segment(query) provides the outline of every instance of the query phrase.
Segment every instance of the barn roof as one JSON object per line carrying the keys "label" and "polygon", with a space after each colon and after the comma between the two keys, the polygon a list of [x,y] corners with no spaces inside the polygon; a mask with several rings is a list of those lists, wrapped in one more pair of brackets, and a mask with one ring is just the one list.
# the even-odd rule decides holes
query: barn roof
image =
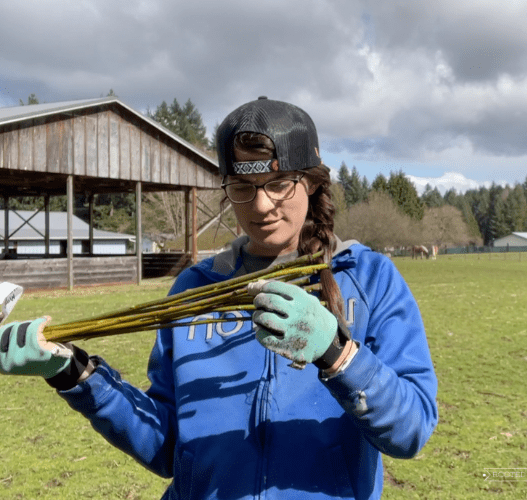
{"label": "barn roof", "polygon": [[216,160],[158,123],[114,97],[0,108],[0,173],[3,181],[0,185],[0,196],[39,196],[45,194],[55,195],[66,194],[66,179],[71,173],[75,178],[74,188],[77,193],[113,193],[134,192],[137,183],[141,182],[143,192],[185,190],[194,187],[205,189],[216,189],[220,187],[219,167]]}
{"label": "barn roof", "polygon": [[217,164],[217,162],[194,146],[147,116],[130,107],[115,97],[102,98],[79,100],[39,104],[0,108],[0,125],[5,124],[25,122],[24,121],[77,111],[87,110],[102,105],[112,104],[114,103],[151,125],[165,135],[185,146],[185,147],[207,160]]}
{"label": "barn roof", "polygon": [[512,234],[521,238],[527,239],[527,232],[513,232]]}
{"label": "barn roof", "polygon": [[[34,215],[35,211],[13,210],[9,210],[9,232],[13,235],[9,237],[9,241],[26,240],[43,240],[45,232],[45,213],[41,211]],[[67,239],[67,212],[50,212],[50,240],[63,240]],[[89,236],[89,225],[77,216],[73,216],[72,233],[74,239],[87,239]],[[135,239],[134,235],[126,234],[94,229],[93,234],[95,240]],[[5,230],[4,223],[4,211],[0,209],[0,240],[4,239]],[[25,224],[28,219],[29,223]]]}

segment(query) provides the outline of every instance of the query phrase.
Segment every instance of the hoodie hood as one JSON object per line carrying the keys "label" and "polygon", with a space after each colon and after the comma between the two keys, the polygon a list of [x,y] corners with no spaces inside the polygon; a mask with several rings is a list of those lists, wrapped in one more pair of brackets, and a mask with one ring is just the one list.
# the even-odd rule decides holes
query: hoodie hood
{"label": "hoodie hood", "polygon": [[[243,235],[232,242],[231,247],[215,256],[205,260],[192,267],[197,271],[203,274],[211,281],[222,281],[238,277],[247,273],[243,265],[242,251],[242,247],[249,242],[249,236]],[[334,272],[341,270],[350,268],[355,266],[360,253],[369,249],[361,244],[356,240],[341,241],[337,236],[337,246],[332,261],[332,268]],[[290,259],[288,256],[282,258],[278,256],[271,265],[275,265]]]}

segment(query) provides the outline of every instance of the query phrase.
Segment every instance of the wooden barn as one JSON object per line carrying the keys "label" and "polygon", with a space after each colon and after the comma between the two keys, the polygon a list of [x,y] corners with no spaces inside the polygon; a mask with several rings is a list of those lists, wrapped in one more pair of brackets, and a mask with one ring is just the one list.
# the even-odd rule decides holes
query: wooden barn
{"label": "wooden barn", "polygon": [[[44,230],[40,232],[44,243],[44,258],[28,260],[4,258],[0,260],[0,280],[14,282],[28,288],[36,288],[105,282],[140,281],[143,273],[141,222],[141,196],[143,192],[180,191],[185,192],[187,228],[185,253],[192,262],[197,262],[197,189],[219,189],[221,181],[216,161],[192,145],[114,97],[6,108],[0,108],[0,196],[3,200],[3,213],[2,256],[9,257],[14,230],[10,225],[10,198],[24,196],[39,197],[42,201],[41,215],[44,220]],[[104,193],[136,193],[136,238],[135,255],[95,257],[96,234],[93,224],[93,200],[95,195]],[[67,195],[68,205],[64,253],[54,259],[52,251],[52,213],[50,209],[50,196]],[[90,223],[82,257],[75,257],[73,200],[75,196],[82,194],[90,200]]]}

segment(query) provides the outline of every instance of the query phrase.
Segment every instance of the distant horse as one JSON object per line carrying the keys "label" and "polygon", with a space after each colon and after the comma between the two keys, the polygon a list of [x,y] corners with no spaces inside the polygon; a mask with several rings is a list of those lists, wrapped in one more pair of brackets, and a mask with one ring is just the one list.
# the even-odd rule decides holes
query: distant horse
{"label": "distant horse", "polygon": [[419,254],[421,259],[423,259],[423,255],[425,255],[428,260],[429,256],[429,252],[427,248],[423,245],[414,245],[412,248],[412,259],[417,258],[418,253]]}

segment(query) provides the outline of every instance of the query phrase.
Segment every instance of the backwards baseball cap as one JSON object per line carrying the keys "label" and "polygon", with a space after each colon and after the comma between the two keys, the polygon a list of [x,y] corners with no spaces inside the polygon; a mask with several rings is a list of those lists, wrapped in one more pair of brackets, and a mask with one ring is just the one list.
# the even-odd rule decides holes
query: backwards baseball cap
{"label": "backwards baseball cap", "polygon": [[271,166],[272,160],[262,160],[247,162],[236,162],[233,149],[234,139],[237,134],[246,132],[263,134],[271,139],[275,146],[279,172],[309,169],[323,164],[319,155],[319,147],[317,134],[315,126],[309,115],[301,109],[289,103],[271,100],[266,97],[259,97],[258,100],[252,101],[241,106],[229,114],[217,129],[216,135],[219,166],[221,176],[232,175],[274,172]]}

